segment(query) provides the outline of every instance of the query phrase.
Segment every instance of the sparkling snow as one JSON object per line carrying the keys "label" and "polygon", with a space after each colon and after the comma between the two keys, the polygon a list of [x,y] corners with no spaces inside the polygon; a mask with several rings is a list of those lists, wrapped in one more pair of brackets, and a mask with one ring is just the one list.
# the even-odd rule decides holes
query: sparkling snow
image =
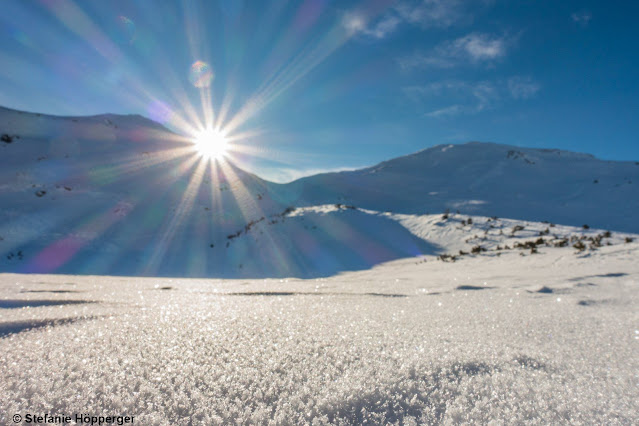
{"label": "sparkling snow", "polygon": [[399,260],[368,270],[312,280],[203,280],[45,275],[0,275],[0,422],[4,424],[15,412],[134,414],[141,425],[258,423],[263,424],[403,424],[485,422],[545,424],[630,424],[638,421],[639,380],[638,325],[639,243],[603,246],[583,257],[570,248],[545,248],[543,254],[522,256],[512,249],[499,256],[464,256],[455,262]]}

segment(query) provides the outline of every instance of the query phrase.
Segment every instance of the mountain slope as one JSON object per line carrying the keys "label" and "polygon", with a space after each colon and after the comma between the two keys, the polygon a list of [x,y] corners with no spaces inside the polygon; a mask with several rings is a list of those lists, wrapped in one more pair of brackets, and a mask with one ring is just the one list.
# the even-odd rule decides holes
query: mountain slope
{"label": "mountain slope", "polygon": [[[137,116],[53,117],[2,109],[0,113],[0,211],[0,248],[5,262],[12,252],[23,261],[0,266],[4,269],[24,272],[57,271],[92,273],[153,274],[164,269],[166,273],[178,273],[184,265],[169,270],[163,265],[179,251],[182,265],[184,255],[198,246],[192,243],[199,240],[201,247],[206,247],[257,217],[281,212],[284,208],[267,194],[268,183],[227,163],[223,168],[213,168],[201,161],[190,142],[151,121]],[[136,261],[135,268],[126,265]]]}
{"label": "mountain slope", "polygon": [[487,216],[496,216],[539,221],[544,220],[571,225],[588,224],[599,228],[633,232],[639,232],[639,162],[616,162],[599,160],[589,155],[557,150],[533,149],[486,143],[473,142],[462,145],[440,145],[403,157],[384,162],[372,167],[355,171],[316,175],[293,182],[287,190],[299,206],[339,202],[375,210],[414,214],[443,212],[447,210]]}
{"label": "mountain slope", "polygon": [[391,260],[471,248],[456,230],[462,218],[443,222],[424,213],[440,214],[448,209],[476,216],[496,216],[581,226],[585,224],[615,231],[639,232],[635,213],[639,207],[639,165],[628,162],[604,162],[587,155],[553,150],[537,150],[482,143],[435,147],[362,170],[313,176],[283,185],[272,184],[227,162],[210,164],[201,160],[188,140],[141,116],[57,117],[0,109],[0,117],[0,271],[83,274],[248,277],[312,277],[332,275],[342,271],[364,269]]}

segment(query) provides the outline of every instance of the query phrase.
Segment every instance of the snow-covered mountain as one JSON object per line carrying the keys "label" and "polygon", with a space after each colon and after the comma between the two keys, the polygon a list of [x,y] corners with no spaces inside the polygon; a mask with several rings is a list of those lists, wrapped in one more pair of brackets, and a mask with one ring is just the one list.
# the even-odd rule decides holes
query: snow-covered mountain
{"label": "snow-covered mountain", "polygon": [[[52,117],[1,108],[0,121],[0,271],[93,274],[243,277],[327,276],[346,270],[365,269],[379,263],[405,257],[445,254],[451,250],[471,249],[476,242],[456,231],[460,226],[470,233],[515,226],[510,222],[487,224],[490,216],[538,222],[542,221],[627,232],[639,232],[639,163],[602,161],[587,155],[555,150],[540,150],[485,143],[438,146],[361,170],[317,175],[281,185],[263,180],[226,161],[211,167],[200,159],[188,140],[141,116]],[[473,225],[461,225],[463,214],[484,218]],[[562,236],[577,230],[561,226]],[[438,220],[448,210],[455,218]]]}
{"label": "snow-covered mountain", "polygon": [[412,214],[437,213],[447,210],[473,214],[580,225],[586,224],[600,228],[638,232],[639,228],[639,162],[601,161],[590,155],[557,150],[524,148],[490,143],[471,142],[463,145],[440,145],[361,170],[318,175],[301,179],[289,185],[289,192],[295,194],[297,203],[310,205],[334,202],[339,199],[344,203],[375,210]]}

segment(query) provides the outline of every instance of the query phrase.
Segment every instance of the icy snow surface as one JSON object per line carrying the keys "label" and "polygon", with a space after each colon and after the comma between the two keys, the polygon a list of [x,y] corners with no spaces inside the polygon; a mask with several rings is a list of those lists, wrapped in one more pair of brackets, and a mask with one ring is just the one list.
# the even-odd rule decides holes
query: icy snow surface
{"label": "icy snow surface", "polygon": [[483,423],[576,424],[630,424],[639,422],[639,311],[638,306],[639,244],[633,241],[576,253],[573,248],[539,247],[540,254],[522,256],[523,250],[463,256],[455,262],[441,262],[435,258],[398,260],[368,270],[319,279],[216,280],[0,274],[0,423],[7,424],[14,413],[37,412],[62,413],[82,412],[134,414],[141,425],[268,424],[433,424]]}

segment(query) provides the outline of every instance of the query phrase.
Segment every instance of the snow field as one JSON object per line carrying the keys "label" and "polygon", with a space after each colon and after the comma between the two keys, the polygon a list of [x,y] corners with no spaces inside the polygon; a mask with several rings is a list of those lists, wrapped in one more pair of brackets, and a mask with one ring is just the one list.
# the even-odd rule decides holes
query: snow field
{"label": "snow field", "polygon": [[241,423],[276,424],[402,424],[515,423],[630,424],[637,421],[638,322],[637,297],[639,243],[603,247],[585,256],[574,255],[571,250],[553,248],[540,255],[467,256],[456,262],[400,260],[371,269],[318,280],[204,280],[22,275],[1,275],[0,323],[0,422],[6,422],[13,413],[36,412],[134,415],[144,425],[195,425]]}

